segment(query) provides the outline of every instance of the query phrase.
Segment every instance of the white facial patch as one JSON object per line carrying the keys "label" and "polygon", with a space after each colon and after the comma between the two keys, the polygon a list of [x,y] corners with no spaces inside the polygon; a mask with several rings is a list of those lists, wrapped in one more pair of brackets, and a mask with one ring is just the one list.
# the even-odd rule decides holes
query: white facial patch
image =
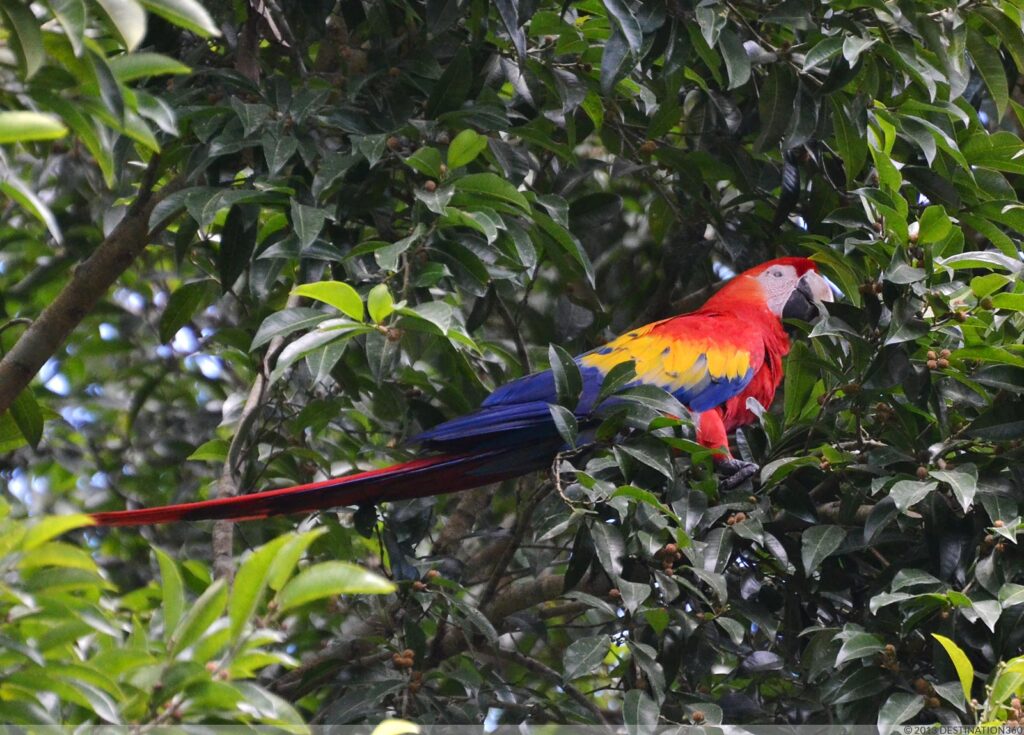
{"label": "white facial patch", "polygon": [[772,313],[781,318],[786,303],[798,285],[800,279],[795,267],[790,265],[773,265],[755,277],[761,286],[769,309]]}

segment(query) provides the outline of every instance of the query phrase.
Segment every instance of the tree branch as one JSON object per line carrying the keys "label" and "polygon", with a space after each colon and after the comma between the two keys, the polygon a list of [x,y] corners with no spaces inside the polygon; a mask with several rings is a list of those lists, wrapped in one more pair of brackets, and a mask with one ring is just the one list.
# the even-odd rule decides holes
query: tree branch
{"label": "tree branch", "polygon": [[47,360],[54,355],[67,338],[140,254],[162,226],[150,231],[149,220],[154,208],[158,202],[181,187],[182,182],[175,178],[154,195],[153,188],[159,171],[159,157],[154,155],[145,173],[136,199],[122,219],[89,257],[74,269],[69,281],[54,300],[21,336],[12,348],[0,361],[0,414],[8,410],[21,392],[31,381]]}
{"label": "tree branch", "polygon": [[489,486],[469,491],[461,495],[455,509],[442,529],[433,547],[432,553],[439,556],[449,555],[462,540],[472,529],[474,525],[490,505],[493,489]]}
{"label": "tree branch", "polygon": [[518,503],[519,511],[512,532],[512,536],[504,547],[498,560],[494,566],[486,586],[479,598],[479,605],[485,608],[491,601],[528,528],[534,512],[545,496],[552,491],[554,485],[550,482],[545,482],[535,490],[525,502]]}
{"label": "tree branch", "polygon": [[[265,392],[269,384],[269,375],[278,356],[286,344],[284,338],[279,336],[272,339],[248,395],[227,453],[213,497],[221,498],[239,495],[239,485],[242,474],[244,449],[251,438],[252,430],[260,408],[264,403]],[[234,522],[222,520],[214,523],[211,539],[213,572],[215,578],[231,579],[234,571],[233,541],[234,535]],[[293,308],[299,304],[301,297],[290,295],[285,308]]]}

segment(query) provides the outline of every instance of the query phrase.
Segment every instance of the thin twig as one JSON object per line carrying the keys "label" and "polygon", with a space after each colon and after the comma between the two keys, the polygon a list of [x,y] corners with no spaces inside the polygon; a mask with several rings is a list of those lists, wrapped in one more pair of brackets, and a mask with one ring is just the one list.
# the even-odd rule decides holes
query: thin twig
{"label": "thin twig", "polygon": [[553,489],[553,483],[545,482],[536,489],[525,502],[518,503],[519,512],[511,535],[492,571],[486,586],[478,601],[479,607],[484,607],[493,599],[502,578],[505,574],[522,539],[528,529],[534,512],[539,505],[541,500]]}
{"label": "thin twig", "polygon": [[601,710],[577,688],[566,682],[561,674],[539,661],[516,651],[497,650],[495,651],[477,651],[477,655],[500,665],[511,663],[523,667],[547,680],[564,691],[567,695],[588,712],[595,721],[604,724],[609,724]]}
{"label": "thin twig", "polygon": [[517,354],[523,374],[528,374],[532,372],[531,362],[529,358],[529,354],[516,320],[507,306],[501,298],[499,294],[495,293],[495,301],[497,305],[499,313],[512,335],[516,348]]}

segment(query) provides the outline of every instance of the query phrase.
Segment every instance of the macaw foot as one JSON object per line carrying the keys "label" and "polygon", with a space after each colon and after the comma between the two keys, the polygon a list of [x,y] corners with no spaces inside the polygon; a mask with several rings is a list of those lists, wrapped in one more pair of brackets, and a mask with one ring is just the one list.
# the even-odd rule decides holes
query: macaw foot
{"label": "macaw foot", "polygon": [[755,475],[761,468],[756,463],[740,460],[733,458],[729,458],[718,463],[717,466],[719,473],[722,477],[719,483],[720,490],[730,490],[734,489],[748,479]]}

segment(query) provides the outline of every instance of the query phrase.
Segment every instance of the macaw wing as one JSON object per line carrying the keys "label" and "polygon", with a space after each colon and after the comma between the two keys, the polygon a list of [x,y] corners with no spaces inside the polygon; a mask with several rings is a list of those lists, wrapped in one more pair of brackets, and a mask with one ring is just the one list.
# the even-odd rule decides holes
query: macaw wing
{"label": "macaw wing", "polygon": [[[653,385],[663,388],[695,412],[702,412],[721,404],[743,391],[763,361],[763,341],[749,337],[736,341],[725,339],[723,330],[728,326],[741,335],[745,324],[724,324],[722,319],[690,315],[657,322],[624,334],[606,345],[576,358],[583,384],[579,403],[574,413],[585,418],[594,408],[602,383],[609,372],[618,365],[632,361],[637,378],[626,386]],[[548,406],[558,401],[553,374],[548,369],[513,381],[496,389],[474,413],[445,422],[415,437],[414,441],[438,445],[477,442],[482,438],[512,432],[539,439],[555,432]]]}
{"label": "macaw wing", "polygon": [[597,385],[615,366],[628,361],[633,361],[637,379],[628,385],[655,385],[674,395],[683,404],[698,414],[719,405],[742,392],[764,361],[764,342],[739,320],[721,316],[686,315],[661,321],[624,334],[606,345],[577,358],[582,370],[594,375]]}

